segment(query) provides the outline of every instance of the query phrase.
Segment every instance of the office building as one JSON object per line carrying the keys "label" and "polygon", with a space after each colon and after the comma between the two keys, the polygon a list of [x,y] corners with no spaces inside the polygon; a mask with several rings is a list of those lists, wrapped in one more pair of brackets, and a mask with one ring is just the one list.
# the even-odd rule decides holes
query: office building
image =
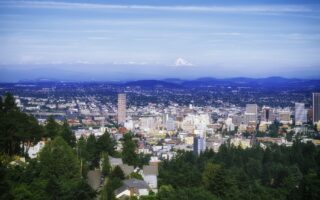
{"label": "office building", "polygon": [[124,123],[126,119],[126,94],[125,94],[121,93],[123,94],[118,94],[118,124],[124,124]]}
{"label": "office building", "polygon": [[257,123],[257,120],[258,108],[257,104],[247,104],[246,107],[244,118],[245,125],[246,124],[253,123]]}
{"label": "office building", "polygon": [[282,111],[279,111],[278,120],[281,122],[279,123],[287,124],[291,123],[291,120],[290,115],[291,115],[290,111],[285,111],[286,110]]}
{"label": "office building", "polygon": [[264,107],[262,108],[261,121],[264,122],[268,122],[273,123],[271,122],[275,121],[275,114],[273,109],[269,107]]}
{"label": "office building", "polygon": [[194,136],[193,151],[195,155],[200,155],[201,152],[205,151],[206,147],[205,146],[205,138],[200,136],[196,136],[195,138]]}
{"label": "office building", "polygon": [[313,122],[314,124],[318,122],[320,119],[320,93],[313,93]]}
{"label": "office building", "polygon": [[295,103],[295,124],[297,125],[302,124],[307,122],[307,110],[305,108],[305,104],[303,103]]}

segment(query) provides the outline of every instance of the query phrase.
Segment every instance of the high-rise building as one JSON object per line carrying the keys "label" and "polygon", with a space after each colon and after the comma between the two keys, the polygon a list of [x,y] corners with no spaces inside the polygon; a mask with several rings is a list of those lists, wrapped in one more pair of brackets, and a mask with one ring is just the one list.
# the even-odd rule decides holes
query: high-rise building
{"label": "high-rise building", "polygon": [[312,122],[313,120],[313,110],[311,105],[311,108],[307,109],[307,120],[308,122]]}
{"label": "high-rise building", "polygon": [[268,122],[270,118],[270,109],[271,108],[267,107],[263,109],[263,112],[262,119],[266,119],[264,121]]}
{"label": "high-rise building", "polygon": [[272,123],[275,119],[276,117],[275,116],[274,109],[273,109],[269,107],[264,107],[262,108],[261,121],[266,122],[270,122]]}
{"label": "high-rise building", "polygon": [[246,104],[246,113],[252,113],[257,114],[258,110],[258,108],[257,104]]}
{"label": "high-rise building", "polygon": [[291,115],[290,111],[282,110],[284,111],[279,111],[278,115],[278,119],[280,122],[281,123],[286,124],[291,123],[291,120],[290,115]]}
{"label": "high-rise building", "polygon": [[305,104],[303,103],[295,103],[295,123],[298,124],[302,124],[307,122],[307,110],[305,108]]}
{"label": "high-rise building", "polygon": [[194,136],[193,150],[194,154],[199,155],[200,155],[201,152],[205,151],[206,147],[205,146],[205,138],[200,136],[196,136],[195,138]]}
{"label": "high-rise building", "polygon": [[313,122],[314,124],[318,122],[320,119],[320,93],[313,93]]}
{"label": "high-rise building", "polygon": [[126,94],[120,93],[122,94],[118,94],[118,124],[124,124],[124,123],[126,119]]}
{"label": "high-rise building", "polygon": [[244,117],[245,124],[247,124],[251,122],[257,123],[257,120],[258,108],[257,104],[247,104],[246,107],[246,109]]}

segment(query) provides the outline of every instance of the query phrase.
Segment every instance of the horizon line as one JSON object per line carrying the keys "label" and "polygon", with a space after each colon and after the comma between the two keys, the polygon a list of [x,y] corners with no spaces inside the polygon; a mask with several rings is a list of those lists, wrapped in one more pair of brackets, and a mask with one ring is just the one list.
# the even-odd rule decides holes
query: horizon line
{"label": "horizon line", "polygon": [[260,77],[256,78],[248,76],[242,76],[224,77],[204,76],[200,77],[194,78],[176,78],[172,77],[155,79],[137,79],[117,80],[78,80],[80,81],[72,80],[61,80],[53,78],[40,78],[28,80],[29,79],[14,81],[0,81],[0,84],[6,84],[27,83],[39,83],[52,82],[61,83],[65,82],[72,83],[95,83],[93,82],[101,83],[105,82],[120,83],[126,83],[140,81],[160,81],[170,83],[169,79],[177,80],[182,81],[193,81],[203,79],[227,80],[230,79],[253,79],[251,80],[268,79],[275,78],[289,80],[299,80],[320,81],[320,77],[318,78],[302,78],[292,77],[274,76],[270,76]]}

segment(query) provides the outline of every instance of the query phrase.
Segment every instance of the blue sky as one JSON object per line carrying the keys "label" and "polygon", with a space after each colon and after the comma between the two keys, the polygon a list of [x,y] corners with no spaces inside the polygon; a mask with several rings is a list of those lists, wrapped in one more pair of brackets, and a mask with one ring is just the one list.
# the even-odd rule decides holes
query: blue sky
{"label": "blue sky", "polygon": [[159,78],[175,77],[180,78],[195,78],[203,76],[224,77],[244,76],[255,77],[277,76],[307,78],[320,78],[320,2],[316,0],[284,1],[280,0],[258,1],[232,1],[228,0],[214,1],[192,0],[152,0],[138,1],[134,0],[100,1],[66,1],[12,1],[0,0],[0,73],[0,81],[7,81],[21,79],[23,74],[27,78],[46,77],[71,79],[75,76],[84,79],[100,80],[105,79],[120,80],[124,79]]}

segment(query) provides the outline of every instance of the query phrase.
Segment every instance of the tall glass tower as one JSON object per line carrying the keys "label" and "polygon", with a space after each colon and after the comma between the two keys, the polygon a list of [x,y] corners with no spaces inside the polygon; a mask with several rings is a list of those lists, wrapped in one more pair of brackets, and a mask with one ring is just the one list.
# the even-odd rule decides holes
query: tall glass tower
{"label": "tall glass tower", "polygon": [[320,119],[320,93],[313,93],[313,122],[314,124],[318,122]]}

